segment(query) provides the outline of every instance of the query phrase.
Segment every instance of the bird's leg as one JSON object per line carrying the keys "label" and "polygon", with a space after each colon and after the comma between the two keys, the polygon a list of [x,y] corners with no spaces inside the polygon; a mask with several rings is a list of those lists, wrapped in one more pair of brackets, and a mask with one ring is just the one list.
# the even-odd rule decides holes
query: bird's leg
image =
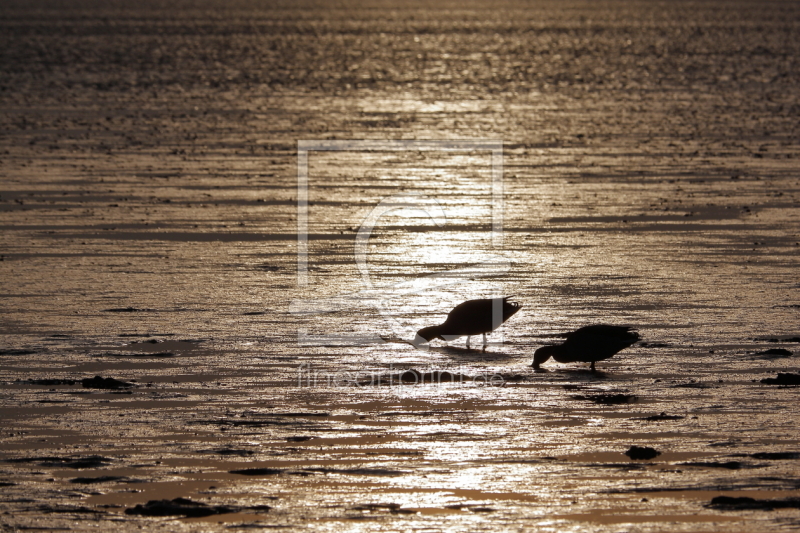
{"label": "bird's leg", "polygon": [[467,336],[466,344],[466,348],[469,349],[470,347],[470,336]]}
{"label": "bird's leg", "polygon": [[592,372],[596,372],[595,363],[595,361],[592,361],[590,367],[590,368]]}
{"label": "bird's leg", "polygon": [[487,338],[485,333],[483,333],[482,336],[483,337],[482,340],[483,342],[482,347],[482,351],[485,352],[486,350],[487,342]]}

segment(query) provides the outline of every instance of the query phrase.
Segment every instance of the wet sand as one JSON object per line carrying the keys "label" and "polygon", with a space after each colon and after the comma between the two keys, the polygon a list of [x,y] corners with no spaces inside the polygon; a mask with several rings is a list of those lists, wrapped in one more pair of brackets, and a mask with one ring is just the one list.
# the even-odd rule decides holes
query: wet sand
{"label": "wet sand", "polygon": [[[491,9],[464,1],[435,9],[389,4],[261,8],[248,2],[192,8],[79,6],[69,10],[41,2],[0,7],[0,384],[0,523],[4,529],[216,531],[274,529],[336,531],[740,531],[800,529],[800,456],[796,386],[761,381],[800,372],[800,180],[798,176],[800,11],[794,3],[505,3]],[[465,338],[419,351],[407,342],[420,327],[437,324],[462,300],[513,294],[525,307],[491,337],[487,352],[465,349]],[[565,332],[594,322],[636,326],[643,340],[588,372],[587,365],[546,362],[537,374],[530,366],[534,350]],[[308,190],[298,190],[298,141],[407,141],[403,148],[308,151]],[[393,210],[376,220],[367,245],[356,238],[377,205],[388,198],[425,208]],[[502,168],[486,148],[439,150],[423,141],[502,142]],[[642,461],[625,454],[633,446],[653,448],[661,454]],[[308,228],[306,263],[298,260],[298,227]],[[413,368],[425,381],[402,380]]]}

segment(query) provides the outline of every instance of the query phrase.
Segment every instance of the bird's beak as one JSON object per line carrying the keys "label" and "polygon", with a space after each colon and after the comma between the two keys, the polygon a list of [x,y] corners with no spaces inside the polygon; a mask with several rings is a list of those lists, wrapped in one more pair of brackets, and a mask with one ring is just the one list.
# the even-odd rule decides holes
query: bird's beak
{"label": "bird's beak", "polygon": [[418,334],[417,334],[415,338],[412,342],[412,343],[416,348],[421,349],[425,349],[429,348],[426,346],[422,347],[419,345],[427,345],[429,341],[423,337]]}

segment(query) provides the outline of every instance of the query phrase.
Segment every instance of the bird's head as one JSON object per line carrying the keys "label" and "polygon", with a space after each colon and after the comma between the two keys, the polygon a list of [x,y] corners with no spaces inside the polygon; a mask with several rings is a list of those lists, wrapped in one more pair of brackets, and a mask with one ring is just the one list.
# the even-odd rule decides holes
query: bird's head
{"label": "bird's head", "polygon": [[534,369],[539,369],[540,365],[548,360],[555,353],[557,346],[544,346],[534,351],[534,357],[532,365]]}
{"label": "bird's head", "polygon": [[431,326],[429,327],[423,328],[418,331],[414,340],[413,343],[416,346],[420,344],[424,344],[429,342],[434,339],[445,340],[440,334],[438,326]]}

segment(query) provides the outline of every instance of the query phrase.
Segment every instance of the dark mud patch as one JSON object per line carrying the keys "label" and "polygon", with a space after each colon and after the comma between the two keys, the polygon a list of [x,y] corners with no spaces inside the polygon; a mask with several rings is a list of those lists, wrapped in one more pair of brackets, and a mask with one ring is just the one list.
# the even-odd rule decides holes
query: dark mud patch
{"label": "dark mud patch", "polygon": [[[164,337],[172,337],[176,335],[173,333],[120,333],[117,337],[126,338],[135,338]],[[158,342],[155,338],[144,342]]]}
{"label": "dark mud patch", "polygon": [[778,373],[777,377],[773,378],[763,378],[760,383],[774,385],[795,386],[800,385],[800,374],[796,373]]}
{"label": "dark mud patch", "polygon": [[360,468],[342,469],[326,467],[312,467],[293,470],[278,468],[252,468],[232,470],[228,473],[250,476],[271,476],[285,473],[291,475],[334,474],[338,474],[364,476],[396,476],[409,474],[411,472],[399,470],[376,468]]}
{"label": "dark mud patch", "polygon": [[[45,513],[77,514],[90,514],[99,515],[106,514],[106,512],[100,510],[88,508],[84,506],[75,507],[67,506],[60,506],[42,505],[38,507],[38,511]],[[22,529],[28,529],[27,527]]]}
{"label": "dark mud patch", "polygon": [[242,457],[251,456],[255,454],[255,452],[251,450],[238,449],[230,448],[220,448],[222,449],[206,450],[202,453],[216,454],[226,456],[238,456]]}
{"label": "dark mud patch", "polygon": [[196,502],[186,498],[179,497],[172,500],[151,500],[144,504],[137,504],[135,507],[126,509],[124,513],[128,515],[151,516],[181,516],[189,518],[198,517],[205,517],[214,515],[227,514],[246,511],[268,512],[272,508],[267,505],[263,505],[248,507],[244,507],[221,505],[213,506],[200,502]]}
{"label": "dark mud patch", "polygon": [[729,511],[750,510],[757,510],[770,511],[776,509],[785,509],[789,508],[796,509],[800,509],[800,498],[776,499],[757,499],[749,497],[741,497],[717,496],[712,499],[709,504],[705,505],[706,508]]}
{"label": "dark mud patch", "polygon": [[80,477],[74,478],[70,480],[71,483],[80,484],[93,484],[115,482],[122,481],[126,481],[130,478],[123,476],[101,476],[97,477]]}
{"label": "dark mud patch", "polygon": [[458,510],[466,510],[472,512],[480,513],[485,512],[494,512],[497,510],[491,507],[476,505],[472,505],[455,504],[451,505],[444,506],[445,509]]}
{"label": "dark mud patch", "polygon": [[169,339],[161,340],[153,338],[142,341],[132,342],[118,349],[140,350],[147,351],[162,351],[169,350],[192,349],[197,348],[197,345],[201,344],[206,341],[203,339]]}
{"label": "dark mud patch", "polygon": [[277,413],[268,413],[269,416],[280,417],[296,418],[309,417],[329,417],[331,413],[325,412],[279,412]]}
{"label": "dark mud patch", "polygon": [[286,438],[287,442],[305,442],[313,439],[318,437],[312,436],[291,436]]}
{"label": "dark mud patch", "polygon": [[40,466],[45,466],[54,467],[58,466],[76,469],[87,469],[104,467],[109,465],[113,460],[102,456],[94,455],[90,456],[77,458],[55,458],[52,460],[42,462]]}
{"label": "dark mud patch", "polygon": [[632,445],[624,454],[633,460],[649,460],[661,455],[661,452],[654,449],[650,447],[643,447]]}
{"label": "dark mud patch", "polygon": [[104,378],[100,376],[96,376],[92,378],[85,378],[81,380],[81,383],[84,388],[90,388],[112,390],[116,390],[134,387],[133,383],[121,381],[113,378]]}
{"label": "dark mud patch", "polygon": [[793,460],[800,459],[800,452],[760,452],[749,455],[751,457],[762,460]]}
{"label": "dark mud patch", "polygon": [[599,468],[616,469],[624,471],[642,470],[646,467],[640,464],[630,463],[589,463],[582,466],[592,468]]}
{"label": "dark mud patch", "polygon": [[216,420],[193,420],[185,422],[188,425],[211,425],[237,427],[253,427],[251,428],[278,426],[289,426],[296,427],[304,424],[300,423],[283,420],[269,419],[218,419]]}
{"label": "dark mud patch", "polygon": [[380,413],[376,413],[375,417],[376,416],[380,417],[399,416],[440,416],[447,413],[449,411],[441,410],[434,410],[432,411],[389,411]]}
{"label": "dark mud patch", "polygon": [[234,474],[250,476],[266,476],[277,475],[285,472],[287,469],[273,468],[249,468],[245,469],[230,470],[229,473]]}
{"label": "dark mud patch", "polygon": [[752,355],[762,356],[766,356],[770,358],[776,358],[789,357],[793,355],[793,352],[789,350],[781,348],[773,348],[765,350],[758,352],[756,352]]}
{"label": "dark mud patch", "polygon": [[97,455],[82,457],[48,457],[48,456],[16,458],[7,459],[6,462],[15,463],[35,463],[40,466],[49,467],[63,467],[77,469],[83,469],[103,467],[108,465],[114,461],[112,459]]}
{"label": "dark mud patch", "polygon": [[403,509],[402,504],[392,503],[370,503],[366,504],[363,504],[352,507],[351,510],[367,512],[371,514],[374,513],[407,514],[415,514],[416,511],[409,509]]}
{"label": "dark mud patch", "polygon": [[706,468],[716,468],[732,470],[759,468],[763,468],[767,465],[745,463],[738,461],[727,461],[723,462],[707,461],[697,461],[693,462],[684,462],[675,464],[678,466],[682,466]]}
{"label": "dark mud patch", "polygon": [[589,401],[602,405],[615,405],[635,403],[638,399],[637,395],[622,393],[601,393],[603,394],[585,395],[573,395],[569,397],[574,400]]}
{"label": "dark mud patch", "polygon": [[78,382],[76,380],[66,379],[31,379],[27,380],[24,380],[23,383],[34,384],[32,385],[55,386],[67,385],[69,386],[74,385]]}
{"label": "dark mud patch", "polygon": [[664,412],[657,415],[647,416],[649,417],[634,418],[631,420],[654,421],[667,421],[680,420],[685,418],[685,416],[677,415],[668,415]]}
{"label": "dark mud patch", "polygon": [[102,352],[91,354],[91,357],[115,357],[120,358],[120,357],[143,358],[165,358],[174,357],[175,353],[167,351],[161,352],[127,352],[123,353],[119,352]]}
{"label": "dark mud patch", "polygon": [[410,471],[376,468],[363,468],[341,469],[322,467],[317,468],[307,468],[300,470],[304,472],[332,474],[358,475],[363,476],[396,476],[410,474]]}
{"label": "dark mud patch", "polygon": [[32,350],[22,349],[0,349],[0,356],[5,355],[11,355],[15,356],[20,355],[30,355],[38,353]]}
{"label": "dark mud patch", "polygon": [[641,342],[640,341],[639,346],[643,347],[652,348],[661,348],[670,347],[671,345],[666,343],[662,343],[654,342],[651,343],[647,342]]}
{"label": "dark mud patch", "polygon": [[682,388],[703,389],[709,388],[712,386],[707,383],[698,381],[694,379],[690,379],[688,382],[682,383],[678,383],[670,387],[675,388]]}

